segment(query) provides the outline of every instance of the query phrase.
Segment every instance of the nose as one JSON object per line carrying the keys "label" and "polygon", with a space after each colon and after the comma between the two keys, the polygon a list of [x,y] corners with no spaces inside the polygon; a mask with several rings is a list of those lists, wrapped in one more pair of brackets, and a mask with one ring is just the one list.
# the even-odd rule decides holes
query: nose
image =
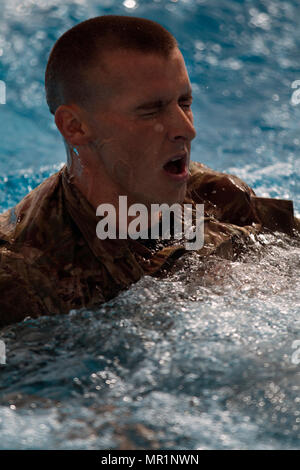
{"label": "nose", "polygon": [[185,111],[178,103],[175,110],[174,108],[169,117],[168,135],[169,139],[173,142],[182,140],[183,141],[187,141],[189,142],[194,139],[196,135],[196,131],[193,124],[193,116],[191,110]]}

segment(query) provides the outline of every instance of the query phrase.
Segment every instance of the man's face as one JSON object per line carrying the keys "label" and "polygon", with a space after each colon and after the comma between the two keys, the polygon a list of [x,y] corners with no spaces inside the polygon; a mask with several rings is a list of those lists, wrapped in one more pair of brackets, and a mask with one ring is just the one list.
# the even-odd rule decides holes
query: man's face
{"label": "man's face", "polygon": [[101,80],[97,77],[99,73],[95,67],[89,77],[89,82],[102,90],[100,98],[96,98],[88,118],[101,175],[105,175],[106,184],[111,186],[116,195],[128,195],[128,203],[140,202],[148,205],[152,203],[165,203],[170,204],[183,201],[186,190],[190,157],[191,141],[195,136],[191,106],[191,86],[182,55],[178,49],[174,49],[169,57],[165,58],[157,54],[145,54],[134,51],[115,51],[105,55],[104,60],[105,69],[101,68]]}

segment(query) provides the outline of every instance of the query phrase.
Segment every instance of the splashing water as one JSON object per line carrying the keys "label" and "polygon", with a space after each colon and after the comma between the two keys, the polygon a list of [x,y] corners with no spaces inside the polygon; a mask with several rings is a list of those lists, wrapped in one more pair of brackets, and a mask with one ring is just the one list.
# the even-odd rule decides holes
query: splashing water
{"label": "splashing water", "polygon": [[195,253],[189,253],[179,261],[174,273],[160,280],[146,276],[128,290],[96,311],[72,311],[69,316],[45,317],[36,320],[28,319],[20,324],[8,327],[0,334],[7,346],[7,364],[2,371],[0,421],[3,432],[1,448],[67,448],[71,449],[138,448],[202,449],[223,448],[296,448],[299,440],[300,365],[291,363],[293,341],[300,338],[299,308],[300,304],[298,271],[300,263],[300,241],[278,235],[260,235],[247,254],[234,262],[213,257],[206,263]]}
{"label": "splashing water", "polygon": [[[0,364],[0,428],[2,449],[229,449],[299,449],[300,425],[300,365],[297,342],[300,338],[299,239],[276,233],[259,235],[235,262],[215,257],[204,260],[191,251],[178,261],[171,273],[161,280],[147,276],[96,311],[72,311],[69,315],[26,320],[1,330],[0,337],[6,347],[6,364]],[[66,0],[63,5],[57,0],[3,1],[0,38],[0,79],[6,82],[7,103],[1,107],[0,148],[0,210],[10,207],[63,164],[64,151],[43,99],[43,74],[50,47],[65,30],[82,20],[101,14],[132,14],[158,20],[175,34],[185,57],[193,86],[195,123],[198,133],[192,157],[216,169],[237,174],[255,189],[257,195],[294,199],[296,213],[300,214],[299,145],[298,130],[300,107],[291,102],[292,84],[299,78],[299,5],[298,1],[256,0],[171,1],[166,0],[125,2],[84,0]]]}

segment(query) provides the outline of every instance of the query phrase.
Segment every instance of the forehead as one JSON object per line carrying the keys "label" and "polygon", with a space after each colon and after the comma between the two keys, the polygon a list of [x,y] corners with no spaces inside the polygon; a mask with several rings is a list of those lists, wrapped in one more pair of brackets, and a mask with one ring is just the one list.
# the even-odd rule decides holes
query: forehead
{"label": "forehead", "polygon": [[167,57],[154,53],[143,53],[136,51],[120,50],[105,53],[101,60],[101,65],[94,67],[89,77],[97,88],[100,86],[106,98],[124,98],[133,100],[137,100],[146,96],[155,97],[160,94],[172,96],[175,92],[180,94],[190,92],[190,83],[183,57],[180,51],[176,47]]}

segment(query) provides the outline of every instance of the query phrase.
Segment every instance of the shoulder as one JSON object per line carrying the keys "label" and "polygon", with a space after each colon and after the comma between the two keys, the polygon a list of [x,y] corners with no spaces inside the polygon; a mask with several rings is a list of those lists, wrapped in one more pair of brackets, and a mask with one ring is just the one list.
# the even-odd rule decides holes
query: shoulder
{"label": "shoulder", "polygon": [[[0,240],[6,241],[10,244],[24,243],[29,242],[31,245],[42,244],[45,236],[49,231],[48,229],[51,224],[57,224],[57,222],[63,220],[62,214],[63,210],[63,200],[61,178],[62,169],[48,178],[42,183],[28,194],[14,207],[0,215]],[[55,234],[55,225],[52,230],[52,234]]]}
{"label": "shoulder", "polygon": [[191,162],[190,169],[191,175],[188,184],[187,196],[191,198],[197,203],[204,203],[209,215],[212,215],[220,221],[232,223],[241,226],[257,223],[261,224],[262,228],[274,231],[278,230],[292,235],[295,230],[299,232],[300,226],[299,219],[294,217],[293,206],[292,201],[272,198],[257,197],[253,189],[237,176],[220,172],[213,170],[198,162]]}
{"label": "shoulder", "polygon": [[188,185],[189,189],[193,189],[198,186],[203,185],[214,187],[213,186],[217,187],[220,186],[220,188],[223,192],[230,187],[234,186],[239,190],[244,192],[250,196],[255,195],[253,189],[240,178],[235,175],[221,172],[212,169],[198,162],[190,162],[190,177]]}
{"label": "shoulder", "polygon": [[198,162],[191,162],[190,167],[190,178],[188,182],[187,196],[197,203],[204,203],[209,215],[215,216],[218,220],[228,222],[239,225],[246,225],[258,221],[251,201],[251,197],[255,196],[254,191],[242,180],[237,176],[216,171]]}

